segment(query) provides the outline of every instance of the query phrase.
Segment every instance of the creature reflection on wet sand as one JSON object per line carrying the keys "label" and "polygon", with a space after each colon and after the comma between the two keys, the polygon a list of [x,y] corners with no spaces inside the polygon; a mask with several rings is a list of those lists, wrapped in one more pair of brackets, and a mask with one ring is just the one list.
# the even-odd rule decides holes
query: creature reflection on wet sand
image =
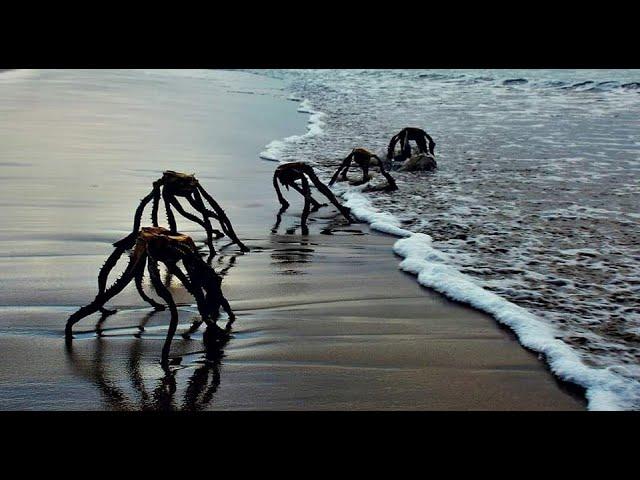
{"label": "creature reflection on wet sand", "polygon": [[[162,350],[162,363],[168,362],[171,342],[178,326],[178,313],[176,304],[169,290],[160,279],[159,261],[163,263],[169,272],[177,277],[196,301],[201,318],[201,322],[194,322],[188,333],[193,333],[204,321],[212,331],[222,331],[216,324],[221,306],[227,313],[229,318],[226,329],[230,329],[235,317],[228,302],[221,292],[222,278],[202,259],[192,239],[185,235],[173,233],[161,227],[146,227],[141,229],[137,237],[133,238],[129,236],[115,244],[116,248],[98,274],[99,291],[93,302],[81,308],[69,317],[65,331],[68,342],[72,339],[72,326],[83,318],[101,310],[104,316],[113,312],[103,308],[105,303],[122,291],[135,278],[140,295],[157,310],[159,305],[145,294],[142,288],[142,278],[146,266],[148,270],[154,290],[167,304],[171,313],[171,319],[165,343]],[[129,263],[124,272],[110,287],[106,288],[109,273],[126,249],[133,249]],[[177,265],[180,261],[187,272],[185,274]],[[101,318],[100,325],[105,321]]]}
{"label": "creature reflection on wet sand", "polygon": [[[282,184],[286,189],[292,188],[303,195],[305,201],[301,219],[301,228],[304,235],[308,235],[307,218],[311,211],[316,211],[327,204],[321,204],[312,197],[309,181],[334,205],[347,220],[350,223],[354,222],[349,208],[342,205],[336,198],[328,187],[321,182],[315,173],[312,167],[303,162],[292,162],[278,166],[274,172],[273,183],[281,208],[277,215],[277,222],[271,231],[275,231],[279,227],[282,213],[287,210],[290,205],[284,197],[283,197],[278,183]],[[300,186],[295,182],[300,181]]]}
{"label": "creature reflection on wet sand", "polygon": [[[275,236],[274,241],[280,248],[273,248],[270,253],[271,260],[271,264],[277,268],[277,273],[281,275],[304,275],[307,273],[304,264],[308,264],[312,261],[315,251],[313,247],[317,244],[308,241],[305,237],[301,237],[300,241],[277,240]],[[301,288],[301,285],[297,285],[296,288]]]}
{"label": "creature reflection on wet sand", "polygon": [[[249,248],[242,243],[234,232],[231,222],[222,208],[200,184],[195,176],[169,170],[164,172],[162,177],[153,183],[153,189],[147,196],[142,199],[136,211],[134,219],[134,225],[130,236],[135,237],[140,227],[141,218],[147,204],[153,200],[152,209],[152,223],[154,227],[158,227],[158,210],[161,196],[165,206],[170,231],[177,234],[177,227],[175,217],[171,207],[175,208],[182,216],[202,226],[207,234],[207,242],[211,255],[215,255],[215,249],[213,245],[213,236],[220,238],[226,235],[244,252],[248,252]],[[184,198],[202,217],[201,219],[185,210],[177,198]],[[222,232],[213,229],[210,218],[217,220],[222,228]],[[208,203],[212,210],[206,206],[204,200]]]}
{"label": "creature reflection on wet sand", "polygon": [[[155,387],[151,389],[147,388],[148,381],[143,373],[144,363],[143,342],[137,339],[131,342],[126,370],[131,388],[126,388],[116,374],[111,377],[105,365],[105,341],[99,337],[95,339],[95,349],[91,358],[76,354],[71,343],[67,344],[67,357],[73,370],[96,385],[110,408],[116,410],[175,411],[179,410],[196,411],[205,409],[212,401],[220,383],[220,369],[225,347],[232,336],[207,329],[203,336],[204,351],[193,352],[203,357],[195,362],[202,365],[195,367],[186,383],[180,404],[176,404],[180,373],[190,371],[191,366],[162,366],[162,376],[156,379]],[[126,392],[133,390],[133,394]]]}

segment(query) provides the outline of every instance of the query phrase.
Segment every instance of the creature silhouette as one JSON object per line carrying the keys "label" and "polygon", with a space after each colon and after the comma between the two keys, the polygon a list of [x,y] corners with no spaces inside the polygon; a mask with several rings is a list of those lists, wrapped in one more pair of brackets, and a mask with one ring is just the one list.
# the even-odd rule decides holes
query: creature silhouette
{"label": "creature silhouette", "polygon": [[[139,287],[139,294],[157,310],[159,304],[151,299],[143,292],[141,279],[146,265],[154,290],[167,304],[171,312],[171,321],[162,353],[162,363],[168,362],[171,342],[177,328],[178,320],[177,307],[169,290],[162,282],[160,277],[159,262],[163,263],[169,272],[176,276],[196,300],[202,321],[214,330],[219,328],[216,324],[221,306],[227,313],[229,318],[226,329],[229,329],[235,318],[230,306],[221,291],[222,278],[201,258],[192,239],[185,235],[171,232],[163,227],[144,227],[133,240],[129,236],[116,243],[116,250],[109,258],[100,271],[98,277],[98,293],[91,303],[81,308],[69,317],[65,330],[66,337],[69,342],[72,338],[72,326],[85,317],[101,310],[104,316],[114,312],[103,308],[105,303],[117,295],[134,279]],[[107,289],[106,285],[109,273],[119,258],[128,249],[133,249],[127,266],[123,274]],[[185,266],[186,274],[177,265],[180,261]],[[192,325],[191,332],[195,330]]]}
{"label": "creature silhouette", "polygon": [[[248,252],[249,248],[242,243],[234,232],[231,222],[222,208],[200,184],[194,175],[190,175],[173,171],[167,170],[160,179],[155,181],[151,192],[141,200],[134,217],[134,222],[131,237],[136,236],[140,227],[141,218],[148,203],[153,200],[151,217],[153,226],[158,228],[158,211],[160,199],[162,196],[171,233],[177,233],[176,219],[171,207],[187,219],[200,225],[204,228],[207,234],[207,244],[211,254],[215,255],[215,249],[213,245],[213,236],[220,238],[226,235],[244,252]],[[200,218],[186,211],[177,198],[184,198],[203,217]],[[224,233],[213,229],[210,218],[217,220]],[[206,206],[205,201],[210,205],[211,209]]]}
{"label": "creature silhouette", "polygon": [[425,131],[419,128],[411,127],[406,127],[397,134],[393,136],[388,146],[387,153],[387,160],[392,160],[394,157],[395,147],[398,142],[400,143],[400,155],[394,159],[398,161],[403,161],[411,157],[411,150],[410,141],[414,141],[417,145],[420,153],[424,153],[433,156],[436,143]]}
{"label": "creature silhouette", "polygon": [[390,191],[397,190],[397,186],[395,181],[391,175],[385,169],[382,160],[375,154],[363,148],[354,148],[346,158],[342,162],[329,182],[329,186],[333,185],[337,180],[339,176],[343,180],[347,180],[347,172],[353,160],[362,170],[363,176],[361,182],[354,182],[354,185],[360,185],[369,181],[369,169],[373,164],[372,160],[375,160],[378,167],[388,183],[386,190]]}
{"label": "creature silhouette", "polygon": [[[274,173],[273,182],[281,208],[278,214],[275,229],[279,226],[282,213],[290,206],[286,199],[282,196],[278,182],[289,190],[289,186],[304,196],[305,201],[301,219],[302,234],[308,234],[308,229],[306,222],[310,211],[316,211],[320,208],[327,205],[318,203],[312,196],[310,188],[309,181],[335,206],[350,223],[354,221],[351,216],[350,209],[340,204],[329,188],[319,180],[312,167],[303,162],[293,162],[283,164],[277,167]],[[300,186],[295,182],[300,181]]]}

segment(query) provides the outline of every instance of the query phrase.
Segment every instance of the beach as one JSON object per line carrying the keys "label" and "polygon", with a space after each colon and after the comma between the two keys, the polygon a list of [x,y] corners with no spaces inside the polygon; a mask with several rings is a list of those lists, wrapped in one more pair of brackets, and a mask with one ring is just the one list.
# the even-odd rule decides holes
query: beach
{"label": "beach", "polygon": [[[366,223],[347,224],[332,207],[310,215],[309,235],[300,234],[301,197],[294,191],[283,192],[292,205],[274,233],[278,205],[271,181],[277,163],[258,158],[271,141],[307,132],[308,113],[298,111],[299,99],[291,100],[282,81],[248,73],[220,71],[94,71],[6,72],[13,78],[1,80],[0,150],[2,222],[0,256],[0,410],[583,410],[587,406],[581,390],[558,381],[538,355],[521,347],[514,334],[487,315],[421,286],[414,277],[400,270],[392,247],[398,238],[371,230]],[[187,340],[176,335],[171,351],[172,365],[167,373],[158,363],[169,319],[167,311],[153,314],[131,285],[109,304],[120,311],[107,319],[99,336],[95,333],[97,314],[77,324],[72,345],[66,348],[63,334],[66,317],[95,297],[98,270],[112,250],[111,244],[130,232],[135,209],[164,169],[193,173],[226,211],[238,235],[252,251],[243,254],[225,238],[216,242],[219,252],[212,265],[225,276],[221,287],[237,316],[230,338],[214,352],[203,347],[202,330]],[[180,332],[198,315],[193,300],[175,279],[169,288],[180,305]],[[202,243],[206,236],[199,227],[178,217],[179,230]]]}

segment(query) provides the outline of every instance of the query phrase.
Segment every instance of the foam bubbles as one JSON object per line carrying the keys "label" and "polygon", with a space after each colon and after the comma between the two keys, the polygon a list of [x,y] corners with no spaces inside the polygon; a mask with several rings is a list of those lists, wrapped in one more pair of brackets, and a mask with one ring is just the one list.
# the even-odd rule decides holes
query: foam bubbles
{"label": "foam bubbles", "polygon": [[[300,104],[297,111],[301,113],[306,113],[310,114],[307,126],[307,132],[302,135],[295,135],[287,137],[282,140],[274,140],[267,145],[264,151],[259,154],[260,158],[270,161],[283,161],[283,153],[287,147],[306,140],[310,137],[321,135],[324,133],[323,128],[325,124],[323,119],[326,115],[322,112],[316,111],[312,108],[310,102],[305,99]],[[298,97],[288,97],[294,99]]]}
{"label": "foam bubbles", "polygon": [[514,330],[523,344],[544,356],[554,374],[585,387],[590,409],[640,409],[640,273],[638,196],[640,95],[621,86],[638,80],[638,71],[459,71],[423,72],[323,70],[276,72],[302,100],[298,110],[311,116],[307,136],[273,144],[278,160],[301,159],[313,163],[320,178],[330,177],[340,160],[356,145],[384,155],[389,137],[408,124],[422,126],[436,139],[439,169],[435,174],[393,172],[400,189],[392,194],[368,194],[365,188],[338,183],[333,187],[359,219],[370,223],[374,229],[402,237],[396,248],[411,248],[401,267],[413,271],[420,283],[485,311]]}

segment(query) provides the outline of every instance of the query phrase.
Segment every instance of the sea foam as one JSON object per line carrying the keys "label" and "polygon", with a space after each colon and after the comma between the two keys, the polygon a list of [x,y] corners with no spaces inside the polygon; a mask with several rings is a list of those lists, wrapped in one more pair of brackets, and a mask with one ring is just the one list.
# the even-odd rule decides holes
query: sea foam
{"label": "sea foam", "polygon": [[[497,321],[511,328],[523,346],[540,354],[548,364],[551,371],[562,380],[574,383],[584,388],[589,410],[620,410],[637,408],[633,400],[640,397],[640,386],[625,374],[625,370],[615,367],[590,367],[584,363],[578,352],[560,339],[561,334],[554,326],[544,321],[529,311],[482,287],[471,277],[462,273],[455,267],[451,256],[433,247],[432,237],[424,233],[416,233],[402,227],[400,221],[395,216],[374,207],[363,191],[366,186],[353,186],[342,183],[333,187],[334,192],[341,196],[356,218],[368,223],[372,229],[400,237],[393,245],[393,251],[404,259],[399,264],[400,269],[416,276],[419,283],[440,293],[453,300],[470,305],[493,316]],[[264,159],[283,162],[282,153],[292,143],[296,143],[313,135],[322,134],[324,114],[312,108],[309,100],[303,100],[298,109],[302,113],[310,113],[308,132],[303,135],[289,137],[271,142],[259,156]],[[320,178],[326,181],[322,172],[318,172]]]}
{"label": "sea foam", "polygon": [[324,123],[323,118],[327,115],[322,112],[314,110],[308,100],[304,99],[300,104],[297,110],[300,113],[310,114],[307,126],[307,132],[302,135],[293,135],[281,140],[274,140],[267,145],[264,151],[259,154],[259,158],[270,161],[281,161],[283,152],[287,144],[296,143],[307,139],[313,136],[322,135]]}
{"label": "sea foam", "polygon": [[510,327],[516,334],[522,345],[543,355],[552,372],[563,380],[585,387],[589,410],[620,410],[634,407],[623,399],[637,398],[640,393],[637,387],[624,376],[610,368],[595,368],[585,365],[575,350],[558,338],[560,334],[554,327],[546,323],[527,310],[477,285],[472,278],[462,273],[449,263],[450,256],[434,248],[430,235],[414,232],[399,227],[400,222],[392,215],[374,208],[366,197],[358,190],[343,186],[342,196],[356,218],[368,222],[373,229],[401,237],[393,246],[393,251],[404,258],[398,267],[404,271],[414,274],[421,285],[437,291],[449,298],[472,306],[491,315],[499,322]]}

